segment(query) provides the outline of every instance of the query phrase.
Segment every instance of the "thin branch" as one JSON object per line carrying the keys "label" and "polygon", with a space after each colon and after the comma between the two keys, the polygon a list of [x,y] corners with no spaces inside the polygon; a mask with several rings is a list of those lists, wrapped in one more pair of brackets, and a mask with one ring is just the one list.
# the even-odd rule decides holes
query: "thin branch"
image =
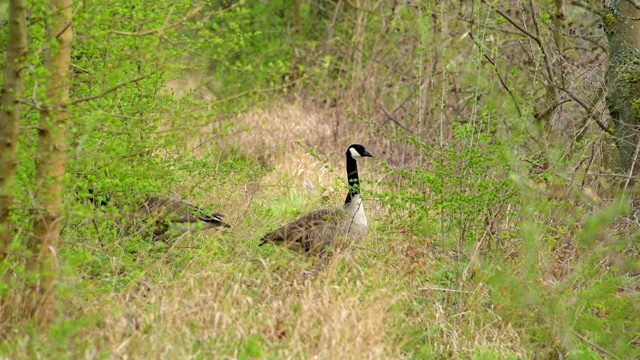
{"label": "thin branch", "polygon": [[636,165],[640,149],[640,143],[636,143],[638,144],[635,144],[635,149],[633,158],[631,162],[631,167],[630,167],[628,172],[628,176],[625,182],[624,187],[625,190],[628,189],[630,183],[633,177],[634,169],[635,165]]}
{"label": "thin branch", "polygon": [[[155,29],[139,32],[130,32],[115,30],[110,30],[105,33],[110,34],[128,36],[133,36],[138,37],[151,35],[156,34],[161,34],[168,29],[176,28],[188,20],[196,16],[204,7],[204,5],[201,5],[191,10],[186,14],[179,20],[171,24]],[[235,4],[223,9],[211,11],[210,13],[203,15],[207,18],[228,12],[240,5]]]}
{"label": "thin branch", "polygon": [[[386,116],[400,127],[406,132],[411,133],[404,125],[397,120],[394,114],[384,107],[384,105],[379,101],[378,100],[378,104],[381,109],[385,114]],[[395,111],[396,110],[392,111],[395,112]]]}
{"label": "thin branch", "polygon": [[82,98],[75,99],[68,104],[73,105],[80,103],[93,100],[99,98],[127,85],[133,84],[150,77],[151,76],[156,74],[165,69],[162,67],[153,72],[146,74],[125,82],[122,82],[113,87],[103,91],[95,95],[90,96]]}
{"label": "thin branch", "polygon": [[[535,10],[535,7],[532,0],[530,2],[530,6],[532,14],[532,18],[536,31],[537,36],[536,41],[543,55],[548,76],[549,82],[554,82],[552,69],[551,68],[550,59],[547,52],[545,47],[540,39],[540,31]],[[554,95],[554,100],[555,102],[555,93]]]}
{"label": "thin branch", "polygon": [[465,293],[469,294],[473,294],[473,292],[471,291],[454,289],[435,287],[421,287],[423,288],[419,288],[419,290],[428,291],[435,291],[452,292]]}
{"label": "thin branch", "polygon": [[554,103],[553,103],[549,106],[543,111],[533,115],[536,120],[543,118],[544,118],[560,106],[571,101],[570,99],[564,99],[564,100]]}
{"label": "thin branch", "polygon": [[504,88],[508,93],[512,99],[520,117],[522,113],[515,96],[502,77],[499,72],[495,63],[486,53],[473,35],[473,34],[469,32],[470,37],[474,43],[479,49],[482,53],[484,57],[492,66],[497,77]]}
{"label": "thin branch", "polygon": [[[204,8],[204,5],[201,5],[194,8],[188,12],[179,20],[171,24],[155,29],[139,32],[129,32],[114,30],[108,30],[107,33],[112,34],[128,36],[134,36],[139,37],[151,35],[159,33],[163,33],[165,30],[177,27],[186,21],[195,16],[198,12]],[[222,11],[223,12],[231,8],[227,8]]]}
{"label": "thin branch", "polygon": [[606,355],[614,359],[620,359],[616,355],[608,351],[594,343],[590,341],[585,337],[579,333],[575,331],[572,331],[574,335],[575,335],[581,340],[598,351],[602,354]]}
{"label": "thin branch", "polygon": [[490,4],[485,0],[481,0],[485,5],[489,6],[492,10],[500,15],[504,18],[510,23],[523,33],[538,43],[539,46],[541,46],[541,42],[539,38],[529,32],[503,12],[497,8]]}
{"label": "thin branch", "polygon": [[[575,140],[579,142],[582,138],[588,125],[589,120],[593,118],[595,120],[596,116],[593,115],[593,109],[595,109],[596,105],[600,103],[602,99],[605,95],[605,91],[603,87],[600,87],[593,98],[594,99],[589,99],[590,103],[592,104],[589,112],[586,116],[581,129],[577,133]],[[599,112],[598,117],[601,117],[603,114],[603,112]]]}
{"label": "thin branch", "polygon": [[242,97],[249,94],[254,94],[275,91],[290,87],[303,80],[310,76],[309,74],[303,76],[288,83],[268,88],[260,89],[248,90],[220,100],[209,103],[213,106],[238,98]]}
{"label": "thin branch", "polygon": [[589,12],[594,15],[598,15],[599,17],[599,11],[595,10],[593,5],[581,0],[572,0],[571,5],[575,7],[581,8]]}
{"label": "thin branch", "polygon": [[[552,86],[560,90],[569,96],[573,100],[579,104],[588,114],[592,114],[593,109],[585,103],[579,98],[567,89],[562,86],[559,86],[555,84],[549,84]],[[593,116],[594,121],[602,130],[611,135],[615,133],[604,124],[594,117]]]}
{"label": "thin branch", "polygon": [[[537,44],[541,51],[544,58],[547,75],[545,80],[549,83],[553,83],[553,73],[551,68],[550,59],[546,50],[540,37],[540,31],[538,22],[536,16],[535,8],[533,2],[534,1],[530,1],[530,6],[532,14],[532,17],[536,31],[535,35],[526,30],[525,28],[517,23],[512,19],[505,13],[499,9],[490,4],[485,0],[481,0],[484,4],[488,6],[494,11],[500,15],[524,34],[532,39]],[[556,101],[556,96],[552,93],[554,100],[552,101]]]}
{"label": "thin branch", "polygon": [[[127,85],[136,83],[149,77],[156,74],[164,69],[164,66],[155,71],[148,74],[143,75],[128,81],[120,83],[113,87],[103,91],[103,92],[83,98],[79,98],[69,102],[67,105],[75,105],[82,102],[85,102],[97,99]],[[17,99],[17,102],[24,104],[39,110],[44,109],[38,105],[37,99],[35,95],[35,88],[34,86],[33,103],[22,99]],[[37,86],[37,79],[36,84]]]}
{"label": "thin branch", "polygon": [[34,107],[39,110],[41,110],[40,106],[38,105],[37,94],[38,82],[38,78],[36,74],[32,93],[33,107]]}

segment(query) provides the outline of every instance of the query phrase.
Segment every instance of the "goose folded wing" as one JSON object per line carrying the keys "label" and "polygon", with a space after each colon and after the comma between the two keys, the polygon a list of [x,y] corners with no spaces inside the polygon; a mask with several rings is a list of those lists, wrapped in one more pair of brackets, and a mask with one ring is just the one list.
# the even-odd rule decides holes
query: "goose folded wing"
{"label": "goose folded wing", "polygon": [[149,198],[143,205],[143,211],[147,212],[147,214],[173,222],[198,222],[199,220],[206,221],[210,217],[217,214],[207,215],[202,209],[197,206],[178,198]]}
{"label": "goose folded wing", "polygon": [[345,219],[347,215],[342,209],[328,208],[323,208],[304,215],[294,221],[280,227],[263,237],[260,246],[269,243],[284,246],[293,250],[303,251],[308,252],[315,248],[324,246],[328,237],[335,234],[337,226],[336,225]]}

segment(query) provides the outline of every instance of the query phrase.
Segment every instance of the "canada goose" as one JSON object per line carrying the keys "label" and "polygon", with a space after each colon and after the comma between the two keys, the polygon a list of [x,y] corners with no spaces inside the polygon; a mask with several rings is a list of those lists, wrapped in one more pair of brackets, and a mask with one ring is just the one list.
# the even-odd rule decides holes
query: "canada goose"
{"label": "canada goose", "polygon": [[148,197],[144,203],[139,206],[138,215],[148,219],[152,219],[154,224],[153,233],[155,240],[164,241],[190,231],[209,229],[215,227],[222,227],[229,228],[230,226],[222,221],[223,215],[219,213],[207,213],[201,208],[184,200],[184,199],[170,195],[172,196],[152,197]]}
{"label": "canada goose", "polygon": [[269,243],[286,247],[292,250],[309,254],[319,254],[337,238],[342,237],[352,240],[360,239],[367,231],[367,222],[360,194],[360,187],[356,159],[363,157],[374,157],[362,145],[354,144],[349,146],[346,152],[346,168],[349,186],[349,190],[343,208],[325,208],[316,210],[300,217],[296,220],[282,226],[263,237],[259,246]]}

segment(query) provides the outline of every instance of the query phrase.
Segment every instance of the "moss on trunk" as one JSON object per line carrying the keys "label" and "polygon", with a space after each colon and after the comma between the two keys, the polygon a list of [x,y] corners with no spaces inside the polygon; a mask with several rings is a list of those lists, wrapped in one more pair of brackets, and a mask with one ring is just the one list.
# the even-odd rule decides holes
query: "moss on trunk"
{"label": "moss on trunk", "polygon": [[640,36],[640,10],[627,1],[617,0],[612,0],[603,10],[601,14],[608,38],[610,63],[606,73],[606,81],[608,89],[607,103],[615,128],[615,139],[619,154],[618,169],[624,173],[630,175],[624,185],[632,185],[636,182],[635,177],[640,171],[638,140],[640,139],[640,113],[637,105],[640,101],[640,58],[639,54]]}

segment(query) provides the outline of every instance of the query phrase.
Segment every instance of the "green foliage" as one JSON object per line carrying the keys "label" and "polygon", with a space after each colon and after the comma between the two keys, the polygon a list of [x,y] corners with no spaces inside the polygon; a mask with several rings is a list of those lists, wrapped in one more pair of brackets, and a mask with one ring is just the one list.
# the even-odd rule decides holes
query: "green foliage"
{"label": "green foliage", "polygon": [[[454,138],[451,145],[438,152],[425,144],[419,145],[424,157],[430,159],[429,168],[419,167],[395,170],[398,177],[407,182],[391,191],[378,194],[390,207],[392,211],[411,211],[411,216],[403,219],[402,224],[418,236],[434,236],[438,231],[459,232],[461,241],[472,243],[483,235],[487,219],[496,217],[513,192],[510,188],[509,172],[511,158],[507,155],[509,147],[496,134],[496,120],[488,118],[476,124],[459,124],[453,128]],[[414,138],[406,138],[410,142],[420,142]]]}
{"label": "green foliage", "polygon": [[[292,2],[285,0],[263,2],[247,2],[220,16],[212,18],[199,26],[197,32],[197,38],[204,40],[199,48],[201,58],[207,61],[208,76],[216,81],[209,84],[209,88],[216,99],[224,99],[250,91],[254,95],[222,105],[221,110],[238,111],[254,105],[255,100],[265,98],[261,92],[270,89],[285,89],[304,72],[303,64],[295,64],[295,49],[298,44],[304,44],[306,36],[294,29]],[[309,23],[308,12],[300,11],[301,22]]]}
{"label": "green foliage", "polygon": [[244,345],[242,346],[240,351],[237,358],[244,360],[249,359],[256,357],[260,357],[263,353],[261,344],[260,337],[256,336],[253,336],[248,338]]}
{"label": "green foliage", "polygon": [[[468,276],[473,276],[470,286],[476,290],[487,287],[487,296],[475,301],[471,298],[454,302],[455,306],[469,307],[483,314],[483,309],[489,307],[512,326],[523,330],[522,337],[535,352],[550,354],[560,352],[572,357],[597,355],[590,343],[615,354],[630,354],[638,351],[631,346],[637,334],[639,321],[635,294],[622,292],[626,276],[602,269],[602,261],[629,248],[630,238],[624,235],[612,235],[611,229],[627,210],[624,202],[616,201],[610,206],[590,213],[580,195],[558,198],[547,189],[565,185],[561,178],[547,173],[542,178],[548,188],[525,179],[514,170],[523,167],[512,155],[511,149],[520,145],[511,138],[502,137],[506,129],[488,115],[484,121],[453,126],[453,141],[439,151],[414,137],[404,137],[404,141],[415,146],[429,161],[428,170],[423,167],[395,170],[387,166],[386,170],[398,175],[388,186],[389,190],[376,194],[389,208],[394,226],[379,229],[391,233],[401,231],[411,235],[411,246],[428,244],[436,239],[441,252],[453,249],[460,252],[455,264],[447,255],[440,261],[434,259],[435,270],[414,273],[414,280],[436,288],[453,289],[467,288]],[[411,339],[407,346],[422,349],[415,353],[431,357],[440,353],[431,346],[443,333],[433,331],[404,334]],[[428,303],[414,303],[402,309],[403,314],[417,316]],[[475,358],[502,358],[506,353],[480,350],[468,356]],[[575,253],[569,265],[557,263],[558,256],[564,258],[567,245],[573,243]],[[478,316],[484,319],[488,314]]]}

